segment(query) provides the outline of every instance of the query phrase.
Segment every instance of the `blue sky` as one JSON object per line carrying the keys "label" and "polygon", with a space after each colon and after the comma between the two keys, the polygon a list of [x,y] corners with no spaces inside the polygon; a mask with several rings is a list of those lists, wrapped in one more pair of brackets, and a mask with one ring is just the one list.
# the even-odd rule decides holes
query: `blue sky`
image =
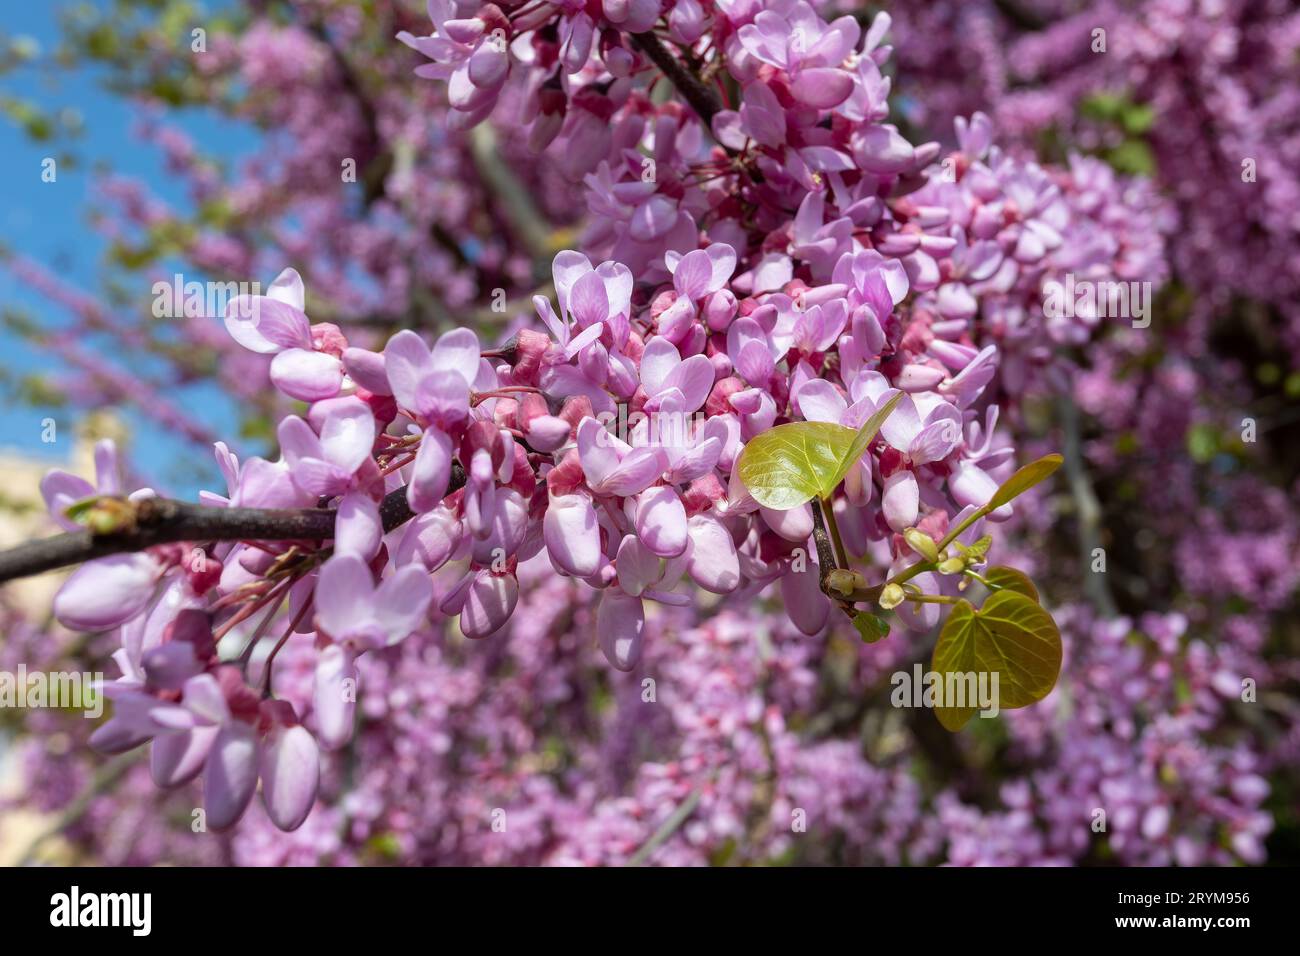
{"label": "blue sky", "polygon": [[[92,294],[98,290],[107,244],[86,219],[93,202],[93,171],[100,162],[120,174],[143,180],[154,195],[185,208],[184,193],[164,170],[160,152],[134,138],[131,131],[141,114],[137,107],[101,89],[102,69],[84,68],[51,71],[23,68],[0,78],[0,92],[31,100],[51,109],[73,108],[82,115],[83,134],[74,140],[37,143],[6,118],[0,118],[0,241],[69,279],[77,287]],[[220,490],[211,456],[127,410],[122,414],[131,429],[131,461],[137,472],[160,490],[188,497],[204,486]],[[0,400],[0,448],[38,457],[66,458],[75,418],[67,411],[22,407]],[[257,148],[256,131],[224,122],[203,111],[173,111],[164,120],[185,130],[203,153],[231,159]],[[73,5],[72,0],[7,1],[0,10],[0,32],[34,38],[45,57],[54,49],[59,39],[59,12]],[[232,435],[236,414],[229,400],[208,384],[169,397],[221,435]],[[0,366],[16,377],[60,370],[58,359],[27,347],[21,339],[0,329]],[[22,307],[41,323],[57,326],[68,320],[44,298],[24,288],[7,270],[0,269],[0,305]],[[60,166],[56,183],[41,182],[41,161],[66,145],[80,160],[75,170]],[[41,420],[48,415],[58,420],[60,440],[52,445],[41,442]]]}

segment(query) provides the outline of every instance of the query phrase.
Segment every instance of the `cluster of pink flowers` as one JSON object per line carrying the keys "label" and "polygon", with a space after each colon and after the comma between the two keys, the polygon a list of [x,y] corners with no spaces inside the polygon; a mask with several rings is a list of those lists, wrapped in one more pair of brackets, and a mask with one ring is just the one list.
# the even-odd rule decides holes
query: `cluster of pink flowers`
{"label": "cluster of pink flowers", "polygon": [[[282,458],[239,462],[220,444],[230,504],[278,508],[333,502],[338,514],[332,547],[306,555],[293,543],[222,546],[192,562],[179,547],[92,562],[73,575],[55,602],[61,621],[82,628],[121,627],[138,645],[125,650],[115,718],[98,734],[102,746],[121,750],[151,739],[177,761],[156,776],[173,785],[205,769],[210,816],[218,827],[232,822],[251,798],[260,772],[267,801],[277,800],[278,765],[313,765],[315,740],[337,749],[351,737],[358,656],[403,640],[431,619],[455,615],[464,634],[483,638],[505,625],[518,601],[517,565],[545,548],[555,570],[602,590],[595,631],[611,664],[630,671],[644,652],[645,603],[689,604],[691,583],[713,593],[756,592],[779,580],[790,618],[808,634],[822,629],[830,611],[811,552],[812,511],[771,512],[757,507],[732,468],[744,441],[793,416],[857,426],[899,391],[906,393],[875,444],[851,472],[838,518],[849,551],[899,569],[914,559],[900,533],[916,525],[940,540],[952,522],[985,503],[1014,463],[1012,449],[994,434],[998,409],[974,407],[996,368],[996,348],[974,349],[963,320],[940,327],[897,310],[917,283],[924,292],[939,285],[937,260],[958,246],[941,234],[890,247],[889,194],[923,161],[886,162],[846,127],[840,147],[805,153],[844,168],[783,180],[770,155],[756,159],[764,206],[803,195],[785,247],[752,248],[735,220],[722,220],[714,231],[738,236],[741,252],[721,240],[684,251],[651,234],[637,251],[658,261],[638,277],[627,265],[562,251],[553,267],[558,310],[540,296],[535,306],[550,335],[524,329],[507,347],[485,351],[468,328],[442,334],[432,346],[414,331],[399,332],[378,352],[351,346],[336,325],[308,321],[303,283],[294,270],[282,272],[265,295],[232,302],[225,321],[233,338],[250,351],[271,355],[270,379],[285,396],[310,403],[306,417],[286,416],[278,428]],[[850,19],[827,27],[802,3],[788,9],[821,54],[807,70],[773,45],[780,23],[740,29],[745,49],[780,72],[793,89],[844,88],[832,98],[807,93],[804,139],[831,107],[863,98],[880,77]],[[295,632],[315,633],[319,649],[309,735],[298,726],[308,716],[269,697],[274,650],[256,680],[248,672],[254,647],[286,594],[290,621],[277,648]],[[316,777],[302,772],[276,822],[297,826],[315,794]],[[378,502],[402,487],[415,520],[386,536]],[[823,222],[826,196],[812,190],[825,172],[854,216]],[[252,627],[239,667],[223,663],[214,642]],[[620,404],[640,420],[623,440],[601,424]],[[938,604],[925,604],[899,614],[911,626],[926,630],[938,620]],[[883,104],[862,104],[859,120],[881,130]],[[940,591],[938,576],[924,573],[915,582],[926,593]],[[887,153],[907,146],[890,130]],[[653,123],[670,142],[683,131]],[[886,20],[864,45],[874,49]],[[662,154],[666,174],[676,152]]]}
{"label": "cluster of pink flowers", "polygon": [[[1300,255],[1300,176],[1289,158],[1300,146],[1300,92],[1291,74],[1300,46],[1300,14],[1288,0],[1229,0],[1206,4],[1191,0],[1107,0],[1093,3],[1068,0],[1030,0],[1013,8],[990,0],[944,0],[931,4],[902,6],[896,13],[900,77],[915,96],[916,120],[931,128],[978,108],[990,112],[1006,145],[1036,146],[1047,136],[1145,168],[1178,213],[1178,229],[1170,235],[1169,263],[1175,278],[1196,292],[1189,308],[1197,339],[1207,340],[1216,322],[1244,298],[1275,310],[1280,319],[1277,338],[1294,359],[1300,340],[1300,313],[1296,308]],[[1132,116],[1113,115],[1097,104],[1128,102]]]}

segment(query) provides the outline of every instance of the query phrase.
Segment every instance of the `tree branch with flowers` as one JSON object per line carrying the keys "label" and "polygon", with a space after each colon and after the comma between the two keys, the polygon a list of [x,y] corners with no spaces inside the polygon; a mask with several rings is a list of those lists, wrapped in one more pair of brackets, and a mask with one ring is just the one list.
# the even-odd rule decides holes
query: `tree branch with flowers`
{"label": "tree branch with flowers", "polygon": [[[463,326],[433,337],[405,328],[381,343],[308,317],[305,282],[293,266],[226,309],[225,328],[238,347],[265,359],[270,384],[297,407],[277,424],[278,458],[238,458],[224,442],[215,447],[227,489],[194,505],[122,488],[106,448],[97,485],[56,472],[42,490],[67,534],[0,553],[0,581],[85,560],[54,599],[57,617],[73,629],[121,631],[114,713],[92,742],[110,754],[149,744],[154,780],[173,788],[202,775],[209,826],[234,826],[259,788],[271,821],[286,831],[302,825],[318,797],[320,751],[345,748],[357,727],[358,660],[451,621],[470,640],[498,635],[517,611],[522,566],[580,582],[595,603],[593,637],[611,668],[635,672],[646,653],[648,609],[694,606],[705,592],[739,603],[774,592],[794,627],[810,636],[837,625],[840,607],[866,643],[921,638],[943,623],[930,658],[935,672],[1001,672],[1001,707],[1027,707],[1053,690],[1061,664],[1061,635],[1026,574],[991,561],[993,526],[1011,517],[1013,499],[1049,477],[1061,460],[1052,454],[1016,469],[1017,452],[999,426],[999,370],[1009,362],[1023,383],[1044,372],[1029,331],[991,341],[977,321],[985,305],[1032,310],[1071,225],[1088,218],[1039,167],[999,152],[986,116],[958,122],[956,151],[909,142],[890,120],[885,14],[863,27],[850,15],[827,22],[803,0],[705,5],[688,0],[474,6],[430,0],[431,33],[397,38],[428,59],[415,72],[446,87],[448,129],[457,134],[488,121],[504,125],[582,184],[588,224],[578,243],[552,260],[553,295],[533,296],[534,317],[504,344]],[[298,706],[276,692],[276,655],[297,637],[315,651],[311,700]],[[960,729],[975,708],[948,704],[937,711],[945,728]],[[503,119],[502,97],[519,97],[518,121]],[[967,588],[988,593],[977,610]]]}

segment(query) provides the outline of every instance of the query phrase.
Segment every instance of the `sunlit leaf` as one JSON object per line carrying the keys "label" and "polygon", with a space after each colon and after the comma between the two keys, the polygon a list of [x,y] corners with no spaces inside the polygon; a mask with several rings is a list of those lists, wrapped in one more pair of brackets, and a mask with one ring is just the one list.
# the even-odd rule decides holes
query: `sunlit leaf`
{"label": "sunlit leaf", "polygon": [[1035,586],[1029,577],[1017,569],[1006,566],[994,566],[986,569],[981,575],[986,581],[1003,589],[1023,594],[1035,602],[1039,602],[1039,595]]}
{"label": "sunlit leaf", "polygon": [[1062,463],[1063,459],[1060,454],[1050,454],[1022,467],[1005,482],[999,488],[986,507],[989,512],[1008,503],[1054,473]]}
{"label": "sunlit leaf", "polygon": [[[998,709],[1012,709],[1027,706],[1044,698],[1055,685],[1061,667],[1062,647],[1058,628],[1048,612],[1025,595],[1011,590],[1003,590],[993,594],[978,611],[964,599],[954,607],[942,630],[932,656],[931,668],[948,687],[948,674],[998,675]],[[978,710],[978,706],[936,707],[936,715],[944,727],[953,731],[961,728]],[[986,685],[991,687],[991,677],[985,677]]]}
{"label": "sunlit leaf", "polygon": [[795,422],[782,425],[758,435],[747,444],[738,462],[739,475],[752,497],[762,506],[776,510],[787,510],[801,505],[812,499],[829,497],[870,444],[901,396],[900,394],[883,406],[857,431],[838,424],[819,422]]}
{"label": "sunlit leaf", "polygon": [[796,422],[778,426],[757,436],[746,445],[738,464],[740,476],[751,496],[762,506],[776,510],[787,510],[801,505],[815,497],[824,497],[836,486],[831,482],[856,435],[852,429],[834,423]]}

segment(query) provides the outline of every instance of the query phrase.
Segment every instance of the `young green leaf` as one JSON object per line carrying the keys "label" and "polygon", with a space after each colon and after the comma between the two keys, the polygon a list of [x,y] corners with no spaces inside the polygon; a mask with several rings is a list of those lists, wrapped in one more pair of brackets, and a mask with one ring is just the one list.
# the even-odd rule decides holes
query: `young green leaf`
{"label": "young green leaf", "polygon": [[803,504],[815,497],[824,499],[830,496],[870,443],[902,394],[882,406],[858,431],[834,423],[814,422],[793,422],[778,426],[757,436],[747,444],[738,462],[739,476],[753,498],[762,506],[775,510],[787,510]]}
{"label": "young green leaf", "polygon": [[1017,569],[1006,566],[994,566],[986,569],[981,576],[988,582],[1000,588],[1023,594],[1035,602],[1039,602],[1039,594],[1035,586],[1029,577]]}
{"label": "young green leaf", "polygon": [[84,519],[88,512],[98,504],[100,500],[100,496],[96,495],[81,499],[67,506],[64,510],[64,515],[72,521],[80,523],[84,523]]}
{"label": "young green leaf", "polygon": [[1022,467],[1006,481],[999,488],[985,507],[990,512],[1012,500],[1053,474],[1064,460],[1060,454],[1051,454]]}
{"label": "young green leaf", "polygon": [[738,462],[739,474],[750,494],[761,506],[776,510],[786,510],[800,506],[815,497],[825,497],[836,487],[832,480],[855,437],[853,430],[837,424],[816,422],[795,422],[778,426],[755,437],[746,446]]}
{"label": "young green leaf", "polygon": [[[998,709],[1012,709],[1026,706],[1044,698],[1055,685],[1061,667],[1062,647],[1058,628],[1049,613],[1025,595],[1012,590],[994,592],[979,611],[964,599],[954,607],[942,630],[932,655],[931,668],[948,685],[947,674],[998,674]],[[978,711],[978,706],[943,706],[936,708],[936,715],[943,726],[951,731],[959,729]]]}
{"label": "young green leaf", "polygon": [[853,617],[853,625],[860,635],[864,643],[873,644],[886,637],[890,632],[890,623],[882,617],[865,611],[860,611]]}
{"label": "young green leaf", "polygon": [[974,561],[978,561],[986,556],[992,544],[992,536],[986,534],[971,545],[967,547],[958,542],[954,542],[957,548],[967,557]]}

